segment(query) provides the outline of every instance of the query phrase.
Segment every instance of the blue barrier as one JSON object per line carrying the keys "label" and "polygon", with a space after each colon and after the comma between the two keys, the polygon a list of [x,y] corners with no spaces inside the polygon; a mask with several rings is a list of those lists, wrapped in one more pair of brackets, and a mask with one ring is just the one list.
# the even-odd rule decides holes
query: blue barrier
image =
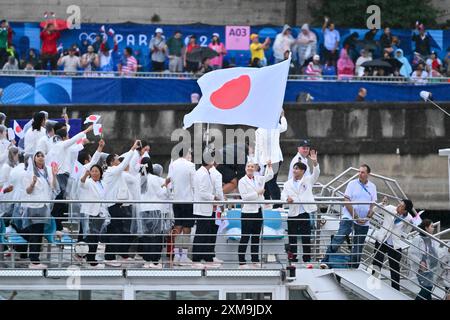
{"label": "blue barrier", "polygon": [[[70,104],[153,104],[190,103],[192,93],[201,93],[196,81],[191,79],[173,79],[125,78],[81,78],[59,77],[15,77],[1,76],[0,81],[0,87],[4,88],[2,104],[25,105]],[[354,101],[360,87],[364,87],[368,90],[367,101],[385,101],[389,102],[410,101],[417,101],[421,90],[431,91],[435,99],[439,101],[450,101],[450,84],[440,83],[426,85],[377,83],[367,82],[363,83],[339,81],[333,82],[307,81],[288,81],[285,97],[285,102],[295,102],[299,93],[306,92],[312,95],[317,102],[343,102]]]}

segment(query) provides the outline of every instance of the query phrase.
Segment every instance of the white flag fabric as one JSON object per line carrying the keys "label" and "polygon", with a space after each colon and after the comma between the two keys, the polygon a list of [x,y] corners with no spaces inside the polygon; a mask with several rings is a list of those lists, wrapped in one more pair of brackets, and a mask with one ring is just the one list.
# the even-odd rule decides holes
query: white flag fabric
{"label": "white flag fabric", "polygon": [[102,124],[94,124],[93,127],[93,132],[95,136],[98,136],[102,134],[103,133],[102,130]]}
{"label": "white flag fabric", "polygon": [[91,123],[95,124],[96,123],[98,122],[101,117],[102,116],[96,115],[91,115],[89,116],[85,119],[84,124]]}
{"label": "white flag fabric", "polygon": [[283,103],[291,58],[277,64],[261,68],[252,68],[240,67],[213,71],[204,75],[197,81],[202,91],[202,97],[195,109],[184,117],[184,128],[188,128],[195,123],[213,123],[233,125],[239,124],[270,129],[275,129],[279,121]]}
{"label": "white flag fabric", "polygon": [[14,131],[15,135],[19,137],[19,138],[23,138],[24,137],[24,133],[22,129],[19,124],[18,124],[16,120],[15,119],[13,124],[14,126]]}
{"label": "white flag fabric", "polygon": [[15,139],[15,134],[13,129],[12,128],[8,128],[7,135],[8,133],[8,140],[11,141]]}

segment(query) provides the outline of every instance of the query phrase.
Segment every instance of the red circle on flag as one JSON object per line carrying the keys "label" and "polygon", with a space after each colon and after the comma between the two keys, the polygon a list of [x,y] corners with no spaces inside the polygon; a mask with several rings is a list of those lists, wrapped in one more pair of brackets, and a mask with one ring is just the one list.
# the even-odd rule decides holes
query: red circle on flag
{"label": "red circle on flag", "polygon": [[249,94],[251,83],[249,75],[242,75],[223,84],[219,89],[215,91],[211,94],[210,99],[211,103],[216,107],[220,109],[231,109],[236,107],[242,104],[247,98]]}
{"label": "red circle on flag", "polygon": [[16,126],[15,129],[16,132],[19,133],[22,131],[22,130],[20,126]]}
{"label": "red circle on flag", "polygon": [[91,115],[91,117],[90,115],[88,119],[91,120],[95,120],[98,118],[94,115]]}

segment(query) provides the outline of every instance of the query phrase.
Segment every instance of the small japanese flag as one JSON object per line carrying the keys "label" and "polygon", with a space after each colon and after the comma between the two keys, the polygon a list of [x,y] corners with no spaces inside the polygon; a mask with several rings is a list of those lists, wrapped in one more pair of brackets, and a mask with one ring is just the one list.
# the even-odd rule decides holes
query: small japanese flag
{"label": "small japanese flag", "polygon": [[99,136],[100,134],[101,136],[103,132],[102,129],[102,124],[94,124],[93,127],[93,131],[94,135]]}
{"label": "small japanese flag", "polygon": [[15,139],[15,137],[14,130],[12,128],[8,128],[8,140],[11,141]]}
{"label": "small japanese flag", "polygon": [[17,137],[22,138],[24,137],[24,133],[21,127],[17,122],[18,121],[14,120],[14,132]]}
{"label": "small japanese flag", "polygon": [[77,180],[81,178],[84,174],[86,170],[82,164],[80,162],[76,161],[73,168],[71,174],[70,172],[71,177]]}
{"label": "small japanese flag", "polygon": [[88,116],[84,122],[84,124],[91,123],[95,124],[96,123],[97,123],[101,116],[97,115],[92,115]]}

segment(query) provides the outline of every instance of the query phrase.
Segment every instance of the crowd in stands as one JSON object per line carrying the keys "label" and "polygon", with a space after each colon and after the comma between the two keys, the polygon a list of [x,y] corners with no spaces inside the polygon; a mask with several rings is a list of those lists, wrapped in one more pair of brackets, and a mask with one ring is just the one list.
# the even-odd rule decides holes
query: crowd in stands
{"label": "crowd in stands", "polygon": [[[273,42],[268,38],[260,41],[258,34],[250,34],[250,52],[251,58],[248,65],[252,67],[262,67],[267,65],[269,60],[276,63],[284,60],[292,55],[290,74],[303,75],[310,80],[318,80],[326,76],[334,76],[340,79],[383,77],[393,76],[411,80],[419,84],[426,83],[432,78],[446,77],[450,75],[450,50],[443,61],[439,60],[438,53],[431,50],[431,39],[423,24],[417,23],[411,39],[415,49],[413,58],[408,61],[400,47],[399,37],[392,34],[389,27],[385,27],[380,38],[376,41],[377,29],[368,30],[362,40],[356,31],[343,40],[332,21],[325,16],[321,35],[311,30],[308,24],[304,24],[295,39],[289,25],[284,26],[281,33],[277,34]],[[162,28],[157,27],[149,43],[149,57],[151,61],[149,69],[143,67],[140,55],[130,47],[124,48],[123,52],[119,52],[117,40],[114,30],[110,28],[107,32],[103,25],[93,41],[85,40],[68,48],[64,48],[58,42],[62,33],[72,31],[58,31],[50,20],[40,34],[41,44],[40,52],[32,48],[26,53],[19,54],[12,44],[14,32],[6,20],[2,20],[0,28],[0,67],[5,72],[44,70],[61,70],[68,75],[79,74],[96,75],[98,70],[103,74],[116,71],[125,76],[132,76],[139,72],[178,72],[205,73],[213,70],[234,66],[233,59],[227,59],[227,51],[223,42],[218,33],[212,34],[211,41],[207,46],[210,50],[206,55],[198,54],[201,48],[195,35],[189,36],[189,41],[185,44],[182,32],[177,30],[171,35],[165,35]],[[270,48],[274,58],[265,56]],[[323,36],[323,45],[318,40],[319,36]],[[363,65],[368,62],[371,66]]]}

